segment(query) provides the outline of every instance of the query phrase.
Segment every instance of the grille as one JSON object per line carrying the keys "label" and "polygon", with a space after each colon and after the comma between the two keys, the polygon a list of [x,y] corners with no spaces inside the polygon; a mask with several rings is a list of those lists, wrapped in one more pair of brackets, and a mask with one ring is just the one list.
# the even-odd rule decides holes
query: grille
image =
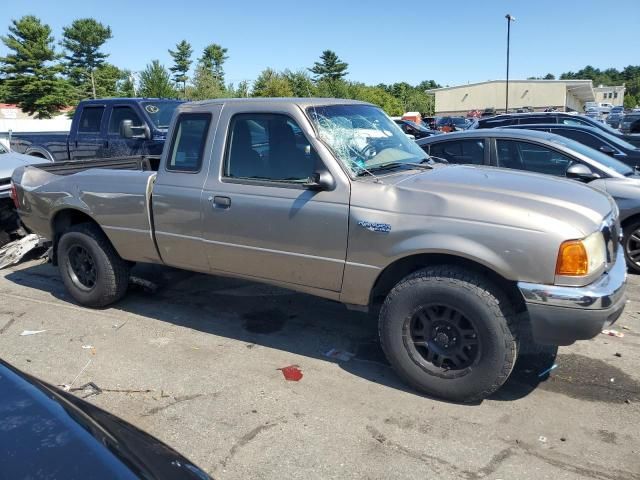
{"label": "grille", "polygon": [[621,240],[621,228],[617,217],[612,214],[605,218],[601,228],[605,243],[607,254],[607,270],[615,262],[617,254],[618,248],[620,248]]}
{"label": "grille", "polygon": [[11,182],[11,178],[0,178],[0,186],[2,186],[9,185]]}

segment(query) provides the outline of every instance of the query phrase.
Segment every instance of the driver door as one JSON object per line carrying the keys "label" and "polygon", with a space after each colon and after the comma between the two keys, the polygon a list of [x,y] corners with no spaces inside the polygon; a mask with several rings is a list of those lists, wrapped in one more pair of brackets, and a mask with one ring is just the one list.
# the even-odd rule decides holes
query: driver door
{"label": "driver door", "polygon": [[338,292],[341,288],[347,247],[349,200],[349,185],[338,181],[332,190],[316,191],[306,188],[303,184],[313,172],[325,167],[315,148],[294,117],[301,114],[292,107],[291,112],[276,113],[259,111],[233,114],[229,111],[223,112],[222,125],[229,125],[227,132],[221,129],[215,143],[222,162],[217,171],[212,169],[206,182],[203,194],[203,234],[210,266],[213,271],[234,273],[256,278]]}

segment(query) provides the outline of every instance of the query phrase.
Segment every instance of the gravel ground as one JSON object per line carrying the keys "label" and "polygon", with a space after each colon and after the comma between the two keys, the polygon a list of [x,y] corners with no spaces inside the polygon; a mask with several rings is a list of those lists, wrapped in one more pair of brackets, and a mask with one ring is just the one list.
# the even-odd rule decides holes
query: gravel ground
{"label": "gravel ground", "polygon": [[[560,348],[550,377],[537,377],[550,363],[521,360],[508,383],[490,399],[476,405],[458,405],[427,398],[404,387],[384,360],[376,339],[376,325],[367,314],[351,312],[336,303],[244,281],[205,276],[158,267],[145,267],[134,273],[160,285],[155,293],[133,285],[127,299],[110,309],[90,310],[72,304],[53,266],[31,261],[0,273],[0,356],[15,366],[55,385],[95,383],[104,390],[100,395],[86,389],[74,393],[153,434],[220,479],[389,479],[589,479],[607,480],[640,479],[640,276],[630,276],[628,308],[616,326],[625,338],[600,335],[595,339]],[[298,382],[286,381],[280,368],[296,364],[304,375]],[[334,347],[355,354],[349,361],[330,359],[323,354]],[[19,336],[23,330],[47,330],[35,336]]]}

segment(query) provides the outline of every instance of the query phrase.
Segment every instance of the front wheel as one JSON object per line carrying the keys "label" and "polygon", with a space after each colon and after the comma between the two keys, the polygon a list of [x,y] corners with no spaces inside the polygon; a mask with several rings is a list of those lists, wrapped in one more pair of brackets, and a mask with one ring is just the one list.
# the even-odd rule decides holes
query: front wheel
{"label": "front wheel", "polygon": [[516,317],[512,307],[503,292],[481,275],[459,267],[443,265],[426,268],[411,274],[394,287],[385,300],[379,316],[379,333],[382,347],[390,363],[401,377],[416,389],[429,395],[453,401],[464,402],[476,401],[486,397],[495,391],[506,381],[512,370],[517,356]]}
{"label": "front wheel", "polygon": [[90,307],[103,307],[115,302],[123,297],[127,290],[129,274],[129,267],[126,261],[119,256],[103,232],[95,225],[87,223],[73,226],[63,233],[58,243],[57,251],[59,268],[64,284],[72,296],[79,304]]}
{"label": "front wheel", "polygon": [[623,246],[626,263],[628,268],[635,273],[640,273],[640,221],[636,221],[622,228],[624,232],[623,239]]}

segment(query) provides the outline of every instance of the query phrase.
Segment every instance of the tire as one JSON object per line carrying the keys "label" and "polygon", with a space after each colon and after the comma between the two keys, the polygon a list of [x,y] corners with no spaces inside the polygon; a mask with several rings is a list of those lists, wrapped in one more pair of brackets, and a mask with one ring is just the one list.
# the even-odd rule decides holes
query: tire
{"label": "tire", "polygon": [[635,261],[631,253],[632,251],[640,249],[640,219],[627,225],[623,229],[624,233],[622,242],[626,263],[629,270],[636,274],[640,273],[640,255],[635,256]]}
{"label": "tire", "polygon": [[128,263],[119,256],[105,235],[96,224],[85,223],[72,226],[64,232],[58,242],[57,249],[59,270],[66,288],[77,302],[83,306],[99,308],[116,302],[124,296],[127,290],[129,275]]}
{"label": "tire", "polygon": [[379,316],[379,333],[382,347],[389,361],[401,378],[419,391],[431,396],[457,402],[476,402],[495,392],[509,377],[517,357],[516,313],[503,292],[481,275],[456,266],[443,265],[422,269],[408,276],[393,288],[386,298]]}

